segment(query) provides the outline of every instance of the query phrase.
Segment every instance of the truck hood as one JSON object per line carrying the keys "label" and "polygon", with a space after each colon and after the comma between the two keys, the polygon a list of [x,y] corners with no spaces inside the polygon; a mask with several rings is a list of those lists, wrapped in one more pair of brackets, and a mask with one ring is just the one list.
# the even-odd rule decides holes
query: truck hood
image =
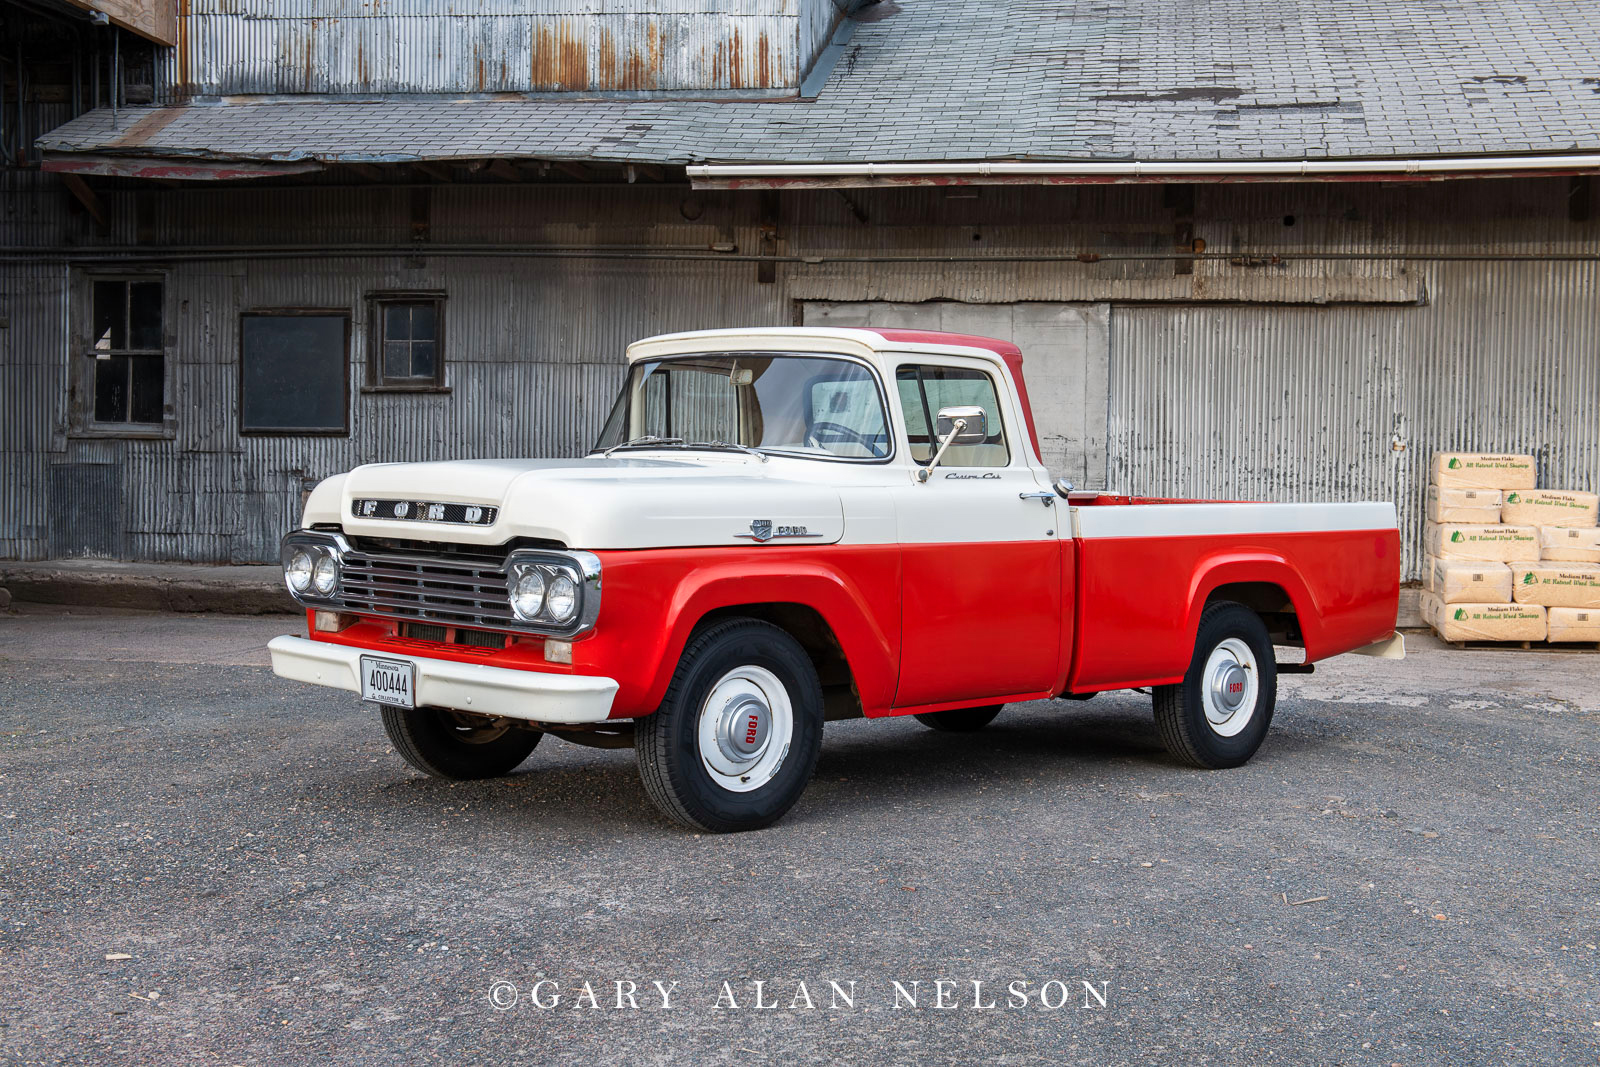
{"label": "truck hood", "polygon": [[[308,500],[303,525],[337,523],[353,535],[493,545],[524,537],[558,542],[575,549],[615,549],[750,544],[768,540],[791,544],[834,544],[843,536],[843,511],[839,494],[828,486],[776,476],[766,464],[745,455],[717,455],[683,459],[628,458],[564,460],[485,460],[367,465],[321,483]],[[482,525],[421,519],[427,508],[405,507],[406,518],[394,517],[396,504],[456,504],[497,509],[492,521]],[[383,501],[367,516],[356,501]],[[446,517],[461,518],[458,509],[446,509]]]}

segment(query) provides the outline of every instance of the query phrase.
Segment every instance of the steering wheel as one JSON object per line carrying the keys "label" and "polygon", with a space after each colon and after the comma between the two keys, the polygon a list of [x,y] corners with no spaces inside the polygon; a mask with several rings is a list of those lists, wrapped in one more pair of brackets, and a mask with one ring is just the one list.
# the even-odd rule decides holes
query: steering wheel
{"label": "steering wheel", "polygon": [[816,435],[819,431],[840,435],[864,448],[875,458],[881,458],[885,454],[875,435],[871,436],[848,426],[825,420],[812,423],[809,436],[818,447],[823,447]]}

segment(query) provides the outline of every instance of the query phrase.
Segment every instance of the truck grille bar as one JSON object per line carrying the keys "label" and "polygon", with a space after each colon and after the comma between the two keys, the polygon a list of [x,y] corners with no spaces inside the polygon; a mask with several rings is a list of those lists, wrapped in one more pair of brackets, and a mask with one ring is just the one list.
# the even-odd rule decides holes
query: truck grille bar
{"label": "truck grille bar", "polygon": [[357,548],[344,556],[340,598],[348,610],[392,617],[422,619],[438,623],[520,630],[526,627],[510,612],[504,563],[488,557],[413,556],[372,552]]}

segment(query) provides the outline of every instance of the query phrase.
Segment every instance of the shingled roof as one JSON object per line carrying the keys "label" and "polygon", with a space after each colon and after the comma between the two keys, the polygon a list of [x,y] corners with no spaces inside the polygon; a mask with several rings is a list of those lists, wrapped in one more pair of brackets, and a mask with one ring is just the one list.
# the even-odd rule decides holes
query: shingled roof
{"label": "shingled roof", "polygon": [[1366,158],[1590,151],[1600,148],[1600,5],[1596,0],[1244,0],[1224,4],[1185,0],[902,0],[869,8],[815,101],[386,97],[249,99],[85,114],[39,140],[44,151],[177,159],[377,162],[496,157],[676,164],[700,161],[1217,160]]}

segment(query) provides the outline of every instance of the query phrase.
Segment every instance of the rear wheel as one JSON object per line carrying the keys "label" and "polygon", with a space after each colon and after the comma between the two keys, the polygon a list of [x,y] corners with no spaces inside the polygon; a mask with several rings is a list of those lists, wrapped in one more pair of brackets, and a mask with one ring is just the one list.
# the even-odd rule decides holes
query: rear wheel
{"label": "rear wheel", "polygon": [[525,760],[543,736],[540,732],[512,724],[508,720],[427,707],[409,709],[380,705],[385,731],[398,753],[414,768],[432,777],[453,780],[472,780],[504,776]]}
{"label": "rear wheel", "polygon": [[924,725],[932,729],[943,732],[971,732],[981,729],[990,723],[1002,710],[1003,704],[982,707],[966,708],[919,714],[914,717]]}
{"label": "rear wheel", "polygon": [[1193,766],[1214,769],[1240,766],[1249,760],[1263,742],[1275,709],[1276,667],[1271,640],[1264,624],[1254,612],[1238,603],[1222,602],[1208,606],[1201,617],[1193,658],[1181,684],[1156,687],[1153,699],[1156,722],[1165,747],[1176,758]]}
{"label": "rear wheel", "polygon": [[663,813],[687,827],[715,833],[756,829],[775,822],[792,807],[809,781],[820,751],[823,718],[821,686],[805,650],[787,632],[760,620],[734,619],[711,626],[689,642],[660,709],[635,724],[635,747],[645,792]]}

